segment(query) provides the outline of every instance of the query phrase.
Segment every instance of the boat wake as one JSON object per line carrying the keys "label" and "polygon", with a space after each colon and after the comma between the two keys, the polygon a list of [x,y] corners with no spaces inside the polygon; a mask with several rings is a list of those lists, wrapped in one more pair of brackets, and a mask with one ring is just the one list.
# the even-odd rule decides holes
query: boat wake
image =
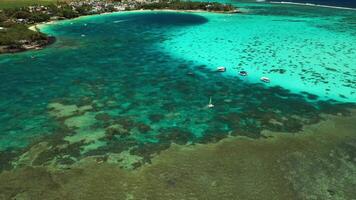
{"label": "boat wake", "polygon": [[130,20],[117,20],[112,23],[120,23],[125,22]]}
{"label": "boat wake", "polygon": [[343,7],[337,6],[322,5],[318,4],[308,3],[300,3],[284,1],[269,1],[269,3],[278,4],[287,4],[294,5],[309,6],[318,7],[329,8],[338,9],[351,10],[355,10],[356,12],[356,8]]}

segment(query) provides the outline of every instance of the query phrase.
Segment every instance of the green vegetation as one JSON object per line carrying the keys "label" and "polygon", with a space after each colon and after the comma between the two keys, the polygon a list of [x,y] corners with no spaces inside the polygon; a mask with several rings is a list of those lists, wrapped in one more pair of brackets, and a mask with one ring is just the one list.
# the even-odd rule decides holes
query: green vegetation
{"label": "green vegetation", "polygon": [[88,8],[84,7],[75,11],[67,4],[63,3],[62,3],[55,4],[51,4],[47,6],[46,6],[45,10],[35,11],[31,11],[29,8],[25,7],[22,8],[4,9],[3,14],[10,19],[26,19],[26,23],[30,24],[48,21],[50,18],[54,16],[68,18],[68,19],[77,17],[81,15],[85,15],[91,8]]}
{"label": "green vegetation", "polygon": [[[36,11],[34,11],[34,8],[27,7],[15,8],[7,8],[0,12],[0,46],[8,46],[12,48],[16,48],[22,45],[32,43],[36,41],[46,40],[46,36],[44,34],[34,31],[28,29],[28,25],[43,22],[49,21],[51,17],[55,16],[59,18],[74,18],[79,16],[88,14],[89,10],[91,10],[91,6],[84,6],[79,9],[75,11],[68,4],[64,3],[57,2],[56,4],[50,4],[45,7],[35,6]],[[49,4],[51,1],[47,0]],[[27,1],[30,2],[35,2],[33,1]]]}
{"label": "green vegetation", "polygon": [[207,11],[224,12],[235,11],[235,9],[232,5],[228,4],[223,4],[215,2],[197,2],[187,1],[176,0],[172,1],[163,1],[155,3],[145,4],[140,5],[140,9],[152,9],[150,10],[159,9],[163,9],[182,10],[202,10]]}
{"label": "green vegetation", "polygon": [[189,10],[199,10],[215,12],[235,12],[235,8],[231,4],[226,4],[206,2],[195,2],[180,0],[161,0],[158,2],[152,3],[151,1],[143,2],[120,0],[93,0],[89,1],[85,0],[72,1],[62,0],[0,0],[0,53],[9,52],[14,52],[15,49],[20,50],[35,48],[42,46],[49,43],[51,39],[43,34],[28,29],[28,26],[34,24],[44,22],[51,20],[69,19],[85,15],[97,14],[122,10],[136,10],[141,9],[152,10],[156,9]]}
{"label": "green vegetation", "polygon": [[57,0],[0,0],[0,9],[17,8],[33,5],[49,5],[49,4],[57,2]]}
{"label": "green vegetation", "polygon": [[45,40],[46,38],[44,35],[38,32],[33,31],[29,30],[27,26],[22,24],[10,24],[12,25],[7,25],[6,30],[0,30],[0,45],[20,45],[24,43],[26,43],[26,41],[41,40]]}

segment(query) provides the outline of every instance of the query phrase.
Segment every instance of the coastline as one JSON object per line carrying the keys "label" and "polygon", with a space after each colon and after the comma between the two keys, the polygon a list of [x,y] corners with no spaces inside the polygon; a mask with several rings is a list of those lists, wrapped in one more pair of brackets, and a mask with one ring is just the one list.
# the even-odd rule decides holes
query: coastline
{"label": "coastline", "polygon": [[[54,23],[58,21],[72,20],[77,19],[84,17],[103,15],[110,14],[118,13],[139,12],[160,12],[158,11],[165,12],[192,13],[211,13],[224,14],[228,14],[245,13],[238,8],[234,10],[230,11],[220,11],[198,10],[187,10],[165,9],[145,9],[131,10],[123,11],[105,12],[96,14],[88,15],[83,15],[73,18],[61,20],[52,20],[31,25],[27,29],[41,33],[42,33],[40,29],[41,25],[46,25]],[[30,44],[20,46],[14,45],[0,46],[0,54],[15,53],[22,52],[30,50],[39,50],[48,46],[55,42],[55,37],[46,35],[47,39],[45,40],[30,41]],[[270,1],[267,3],[276,4],[281,4],[301,6],[322,7],[320,8],[339,9],[356,11],[356,8],[343,7],[324,5],[315,4],[311,3],[300,3],[285,1]]]}
{"label": "coastline", "polygon": [[[185,10],[163,9],[141,9],[139,10],[119,11],[111,12],[107,12],[90,15],[84,15],[69,19],[59,20],[52,20],[31,25],[28,28],[29,30],[37,32],[42,33],[40,29],[41,26],[55,23],[58,21],[73,20],[80,19],[84,17],[97,16],[101,15],[116,14],[120,13],[141,12],[167,12],[188,13],[207,13],[226,14],[230,14],[243,13],[238,9],[231,11],[219,11],[197,10]],[[16,48],[10,47],[0,48],[0,54],[15,53],[17,53],[32,50],[40,50],[54,43],[55,43],[56,39],[54,36],[46,36],[47,38],[46,40],[34,41],[32,41],[30,45],[24,45],[20,47],[14,47]]]}
{"label": "coastline", "polygon": [[28,44],[23,45],[19,46],[14,46],[9,45],[7,46],[0,46],[0,56],[1,54],[18,53],[23,52],[31,50],[40,50],[50,45],[55,43],[56,39],[55,37],[51,36],[46,36],[46,39],[40,40],[32,41]]}
{"label": "coastline", "polygon": [[234,11],[225,12],[225,11],[217,11],[197,10],[184,10],[164,9],[141,9],[139,10],[117,11],[113,12],[107,12],[90,15],[84,15],[69,19],[57,20],[52,20],[45,22],[34,24],[30,26],[29,27],[30,30],[36,31],[40,31],[42,25],[46,25],[53,24],[60,21],[75,20],[81,19],[87,17],[98,16],[103,15],[120,14],[131,13],[150,12],[167,12],[186,13],[206,13],[225,14],[230,14],[245,13],[238,9]]}

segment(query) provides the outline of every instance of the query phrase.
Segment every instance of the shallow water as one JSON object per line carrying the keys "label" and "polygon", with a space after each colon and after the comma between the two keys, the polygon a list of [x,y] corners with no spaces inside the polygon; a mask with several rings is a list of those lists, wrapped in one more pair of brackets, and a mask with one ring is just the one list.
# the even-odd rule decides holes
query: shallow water
{"label": "shallow water", "polygon": [[[193,14],[166,12],[135,12],[86,17],[42,26],[40,30],[57,37],[57,43],[43,50],[0,56],[0,77],[2,81],[0,91],[0,108],[3,113],[0,117],[0,149],[2,153],[2,169],[26,163],[21,157],[10,163],[15,156],[27,151],[37,151],[38,143],[44,141],[52,146],[31,161],[29,165],[71,164],[90,155],[103,156],[109,161],[121,163],[123,168],[135,168],[150,161],[157,153],[169,147],[172,143],[183,144],[216,142],[230,135],[262,138],[261,130],[265,129],[292,133],[300,131],[303,125],[317,123],[321,113],[348,115],[349,102],[355,102],[355,56],[355,29],[348,25],[354,23],[354,12],[348,11],[309,13],[309,8],[292,7],[289,12],[275,12],[279,7],[246,4],[244,8],[249,13],[232,15],[199,13]],[[271,77],[271,84],[260,83],[259,78],[262,74]],[[237,72],[242,69],[250,72],[248,77],[238,77]],[[227,66],[227,73],[219,73],[214,70],[221,65]],[[207,107],[210,97],[215,106],[212,110]]]}
{"label": "shallow water", "polygon": [[[355,18],[346,21],[344,16],[322,16],[308,15],[307,13],[295,15],[294,10],[276,16],[274,11],[258,11],[243,15],[229,15],[201,14],[209,19],[209,22],[199,26],[194,26],[181,30],[170,40],[164,42],[162,46],[174,56],[207,65],[213,70],[218,66],[226,66],[229,74],[238,78],[238,71],[245,70],[250,75],[242,80],[251,83],[260,82],[259,78],[263,76],[270,77],[272,86],[280,86],[295,92],[300,92],[304,91],[318,95],[320,99],[334,99],[339,101],[356,102],[355,84],[356,46],[356,33],[353,25]],[[350,17],[356,13],[350,12]],[[283,9],[278,7],[273,9]]]}
{"label": "shallow water", "polygon": [[[175,145],[154,158],[151,164],[143,166],[134,171],[121,169],[117,164],[112,164],[93,158],[89,158],[73,166],[60,170],[50,167],[27,167],[0,173],[0,198],[5,199],[83,199],[87,200],[106,199],[203,199],[212,200],[219,199],[223,200],[240,199],[293,199],[297,200],[314,199],[352,199],[355,195],[356,179],[354,175],[356,171],[356,134],[351,131],[356,130],[356,112],[350,117],[344,117],[326,116],[326,121],[306,127],[297,135],[282,133],[265,133],[269,138],[252,140],[248,138],[232,137],[213,144],[195,145]],[[35,157],[41,149],[39,144],[37,150],[30,152],[21,159]]]}
{"label": "shallow water", "polygon": [[339,7],[356,8],[356,2],[352,0],[292,0],[289,2],[300,3],[306,3],[320,5],[335,6]]}

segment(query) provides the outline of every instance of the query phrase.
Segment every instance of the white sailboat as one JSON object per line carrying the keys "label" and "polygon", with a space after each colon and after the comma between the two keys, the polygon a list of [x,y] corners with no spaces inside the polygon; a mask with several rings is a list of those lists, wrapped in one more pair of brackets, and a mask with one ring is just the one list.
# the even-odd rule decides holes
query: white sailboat
{"label": "white sailboat", "polygon": [[212,97],[210,97],[209,104],[206,106],[209,108],[213,108],[214,106],[212,103]]}

